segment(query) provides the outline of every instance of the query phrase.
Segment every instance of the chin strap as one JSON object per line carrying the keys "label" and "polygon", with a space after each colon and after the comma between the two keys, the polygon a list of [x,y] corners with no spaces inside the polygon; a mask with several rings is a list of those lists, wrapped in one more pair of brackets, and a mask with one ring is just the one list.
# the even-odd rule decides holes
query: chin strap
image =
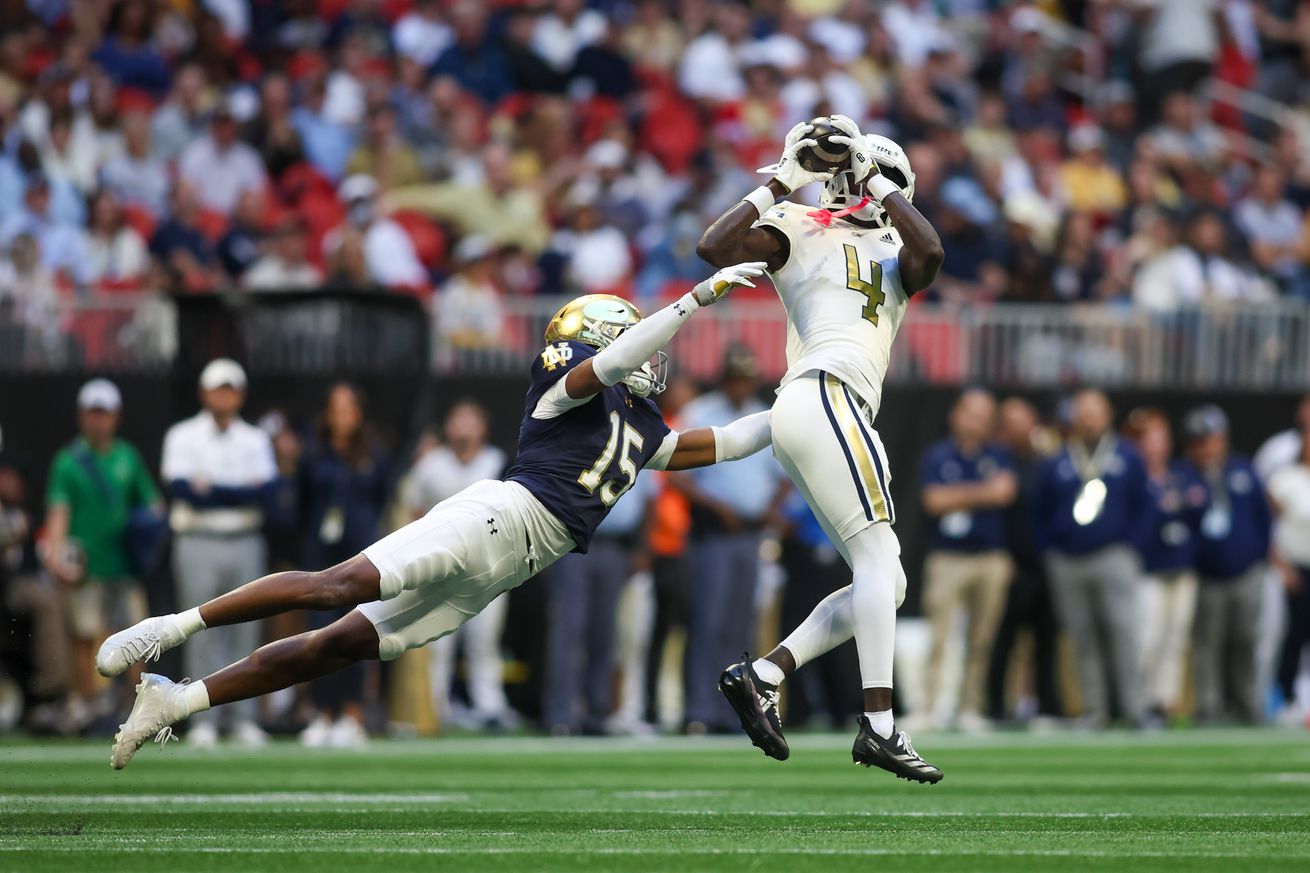
{"label": "chin strap", "polygon": [[857,212],[874,201],[870,196],[864,196],[858,204],[835,211],[820,209],[809,211],[807,216],[823,227],[830,227],[833,219],[846,217]]}

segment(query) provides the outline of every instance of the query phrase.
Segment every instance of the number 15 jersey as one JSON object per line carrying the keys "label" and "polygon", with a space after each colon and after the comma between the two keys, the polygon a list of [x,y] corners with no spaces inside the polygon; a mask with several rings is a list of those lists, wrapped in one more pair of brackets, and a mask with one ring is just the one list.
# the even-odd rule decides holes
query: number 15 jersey
{"label": "number 15 jersey", "polygon": [[769,208],[756,224],[780,231],[790,243],[788,259],[771,277],[788,315],[787,353],[788,367],[782,385],[814,369],[834,374],[877,411],[880,405],[882,384],[889,365],[892,344],[909,303],[899,276],[898,253],[902,243],[895,228],[864,228],[836,218],[827,228],[808,215],[812,208],[786,201]]}
{"label": "number 15 jersey", "polygon": [[544,394],[578,364],[597,353],[592,347],[578,342],[562,341],[550,344],[534,359],[519,439],[518,456],[503,478],[520,483],[568,528],[580,552],[586,552],[596,528],[659,449],[670,431],[654,401],[633,394],[621,383],[606,388],[584,402],[562,411],[537,410]]}

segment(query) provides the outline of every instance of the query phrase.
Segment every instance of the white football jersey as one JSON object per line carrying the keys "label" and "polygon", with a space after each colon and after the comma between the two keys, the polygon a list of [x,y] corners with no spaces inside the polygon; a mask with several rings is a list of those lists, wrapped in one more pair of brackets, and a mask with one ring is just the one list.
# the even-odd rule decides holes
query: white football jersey
{"label": "white football jersey", "polygon": [[775,204],[755,224],[779,229],[791,243],[788,259],[771,277],[788,315],[787,370],[781,385],[812,370],[833,373],[877,411],[880,404],[882,384],[889,365],[892,344],[909,303],[899,276],[898,253],[902,243],[896,230],[888,228],[864,228],[835,218],[827,228],[808,215],[813,208],[787,201]]}

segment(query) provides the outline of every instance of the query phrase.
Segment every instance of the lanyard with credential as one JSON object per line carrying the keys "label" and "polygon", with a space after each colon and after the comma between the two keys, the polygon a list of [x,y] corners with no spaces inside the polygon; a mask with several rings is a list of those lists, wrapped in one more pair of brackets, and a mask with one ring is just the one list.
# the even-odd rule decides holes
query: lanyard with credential
{"label": "lanyard with credential", "polygon": [[1086,526],[1095,522],[1103,510],[1107,494],[1107,486],[1101,475],[1115,448],[1115,441],[1112,435],[1106,434],[1098,442],[1094,451],[1089,454],[1085,446],[1077,440],[1071,440],[1068,445],[1069,456],[1082,482],[1080,490],[1072,509],[1073,518],[1079,525]]}

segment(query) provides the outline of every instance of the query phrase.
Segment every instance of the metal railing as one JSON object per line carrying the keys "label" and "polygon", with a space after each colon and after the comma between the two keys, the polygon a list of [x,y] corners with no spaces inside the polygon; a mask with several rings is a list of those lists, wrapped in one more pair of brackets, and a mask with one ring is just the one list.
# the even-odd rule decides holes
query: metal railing
{"label": "metal railing", "polygon": [[[1129,388],[1310,390],[1310,305],[1284,302],[1259,305],[1186,308],[1164,312],[1118,306],[1018,305],[953,306],[913,304],[895,342],[888,379],[889,383],[947,385],[973,382],[999,387],[1057,388],[1082,384]],[[24,311],[0,301],[0,373],[67,371],[155,371],[171,367],[178,353],[176,304],[161,295],[121,295],[69,301],[48,309]],[[323,349],[331,347],[333,366],[370,371],[373,362],[358,359],[362,339],[372,336],[370,357],[383,345],[411,358],[420,346],[390,321],[370,309],[366,294],[334,306],[331,300],[306,300],[302,308],[287,301],[273,313],[243,323],[254,366],[270,372],[303,372],[323,365]],[[676,335],[668,349],[676,371],[701,380],[715,377],[728,344],[741,342],[756,352],[765,379],[777,379],[786,369],[786,318],[781,305],[774,299],[741,299],[701,312]],[[550,298],[507,298],[502,302],[498,328],[489,334],[448,336],[433,320],[431,366],[440,375],[521,375],[540,351],[545,324],[563,301]],[[377,343],[379,330],[396,340]]]}

